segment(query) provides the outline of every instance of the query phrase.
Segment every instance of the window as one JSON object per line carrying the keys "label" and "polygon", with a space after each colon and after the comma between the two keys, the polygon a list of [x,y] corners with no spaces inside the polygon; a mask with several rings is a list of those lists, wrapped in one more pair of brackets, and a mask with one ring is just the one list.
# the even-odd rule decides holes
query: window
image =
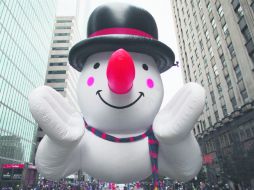
{"label": "window", "polygon": [[66,74],[66,70],[56,70],[54,71],[48,71],[48,74]]}
{"label": "window", "polygon": [[205,18],[203,14],[201,18],[203,24],[207,23],[205,22]]}
{"label": "window", "polygon": [[53,43],[69,43],[69,40],[53,40]]}
{"label": "window", "polygon": [[207,73],[208,84],[209,84],[213,83],[211,81],[210,73]]}
{"label": "window", "polygon": [[212,27],[214,29],[217,27],[215,22],[214,17],[211,21]]}
{"label": "window", "polygon": [[73,21],[71,20],[57,20],[56,23],[71,23]]}
{"label": "window", "polygon": [[205,101],[205,105],[206,111],[209,110],[207,97],[206,95]]}
{"label": "window", "polygon": [[215,104],[216,103],[215,98],[214,92],[212,91],[210,92],[212,103],[213,104]]}
{"label": "window", "polygon": [[197,60],[198,58],[198,56],[197,49],[195,49],[195,54]]}
{"label": "window", "polygon": [[201,10],[202,9],[201,2],[199,0],[198,5],[199,9]]}
{"label": "window", "polygon": [[214,56],[213,51],[211,46],[209,49],[210,56],[213,57]]}
{"label": "window", "polygon": [[54,28],[59,29],[71,29],[71,26],[57,26]]}
{"label": "window", "polygon": [[204,49],[202,40],[199,41],[200,49],[203,50]]}
{"label": "window", "polygon": [[201,69],[200,64],[198,64],[198,72],[200,76],[202,72]]}
{"label": "window", "polygon": [[224,14],[221,4],[217,10],[220,17],[221,18],[222,18]]}
{"label": "window", "polygon": [[227,110],[226,105],[223,105],[222,107],[222,111],[224,116],[227,116]]}
{"label": "window", "polygon": [[218,47],[222,46],[221,45],[221,41],[220,36],[219,34],[216,38],[216,42]]}
{"label": "window", "polygon": [[55,33],[54,36],[70,36],[70,33]]}
{"label": "window", "polygon": [[51,58],[67,58],[69,56],[67,55],[51,55]]}
{"label": "window", "polygon": [[209,11],[209,14],[212,10],[210,2],[207,4],[208,13]]}
{"label": "window", "polygon": [[223,30],[225,37],[229,36],[229,32],[227,24],[224,24],[223,29]]}
{"label": "window", "polygon": [[68,50],[68,47],[52,47],[52,50]]}
{"label": "window", "polygon": [[222,89],[221,85],[219,84],[218,83],[217,88],[218,92],[220,96],[223,96]]}
{"label": "window", "polygon": [[187,28],[186,33],[186,37],[189,38],[189,33]]}
{"label": "window", "polygon": [[251,35],[251,34],[247,25],[245,25],[247,26],[243,28],[242,33],[244,37],[246,42],[247,42],[252,38]]}
{"label": "window", "polygon": [[248,100],[248,96],[246,88],[244,88],[240,93],[245,104],[246,103],[247,103]]}
{"label": "window", "polygon": [[254,64],[254,51],[250,54],[249,54],[253,64]]}
{"label": "window", "polygon": [[208,58],[204,57],[204,64],[206,68],[208,64],[207,65],[208,61],[207,63],[207,59]]}
{"label": "window", "polygon": [[64,90],[64,87],[54,87],[55,90],[61,92],[65,91]]}
{"label": "window", "polygon": [[218,111],[216,111],[214,112],[216,120],[217,121],[219,121],[219,116]]}
{"label": "window", "polygon": [[193,0],[191,0],[191,5],[193,9],[194,7],[194,5]]}
{"label": "window", "polygon": [[202,122],[203,130],[207,129],[206,128],[206,123],[204,119]]}
{"label": "window", "polygon": [[197,77],[196,70],[194,72],[194,77],[195,81],[197,81]]}
{"label": "window", "polygon": [[237,102],[235,97],[232,97],[230,100],[233,108],[236,109],[237,107]]}
{"label": "window", "polygon": [[219,73],[216,63],[213,67],[213,69],[215,77],[216,77],[220,74]]}
{"label": "window", "polygon": [[209,40],[210,39],[208,30],[206,30],[205,35],[207,40]]}
{"label": "window", "polygon": [[236,76],[236,77],[239,82],[242,78],[241,70],[240,69],[239,65],[237,65],[234,69]]}
{"label": "window", "polygon": [[228,88],[231,88],[232,86],[231,79],[230,81],[230,76],[228,75],[226,76],[225,77],[225,78]]}
{"label": "window", "polygon": [[201,80],[200,84],[204,87],[204,82],[205,81]]}
{"label": "window", "polygon": [[239,19],[241,19],[244,15],[242,7],[239,5],[237,9],[235,11]]}
{"label": "window", "polygon": [[209,115],[208,120],[210,127],[212,126],[211,115],[210,117]]}
{"label": "window", "polygon": [[66,66],[67,64],[67,62],[52,62],[48,65],[53,66]]}
{"label": "window", "polygon": [[226,64],[224,55],[223,53],[220,57],[221,62],[223,67],[226,67]]}
{"label": "window", "polygon": [[65,81],[65,79],[47,79],[47,83],[64,83]]}
{"label": "window", "polygon": [[191,57],[191,66],[195,65],[194,64],[194,59],[192,55]]}
{"label": "window", "polygon": [[228,45],[228,49],[232,58],[233,56],[234,58],[235,54],[234,48],[232,42]]}

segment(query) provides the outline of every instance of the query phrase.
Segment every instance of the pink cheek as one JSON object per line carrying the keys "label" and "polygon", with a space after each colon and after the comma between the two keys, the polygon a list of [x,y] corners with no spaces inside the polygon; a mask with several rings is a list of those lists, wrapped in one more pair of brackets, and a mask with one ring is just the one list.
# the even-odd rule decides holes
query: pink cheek
{"label": "pink cheek", "polygon": [[89,77],[87,80],[87,84],[90,88],[94,83],[94,77]]}
{"label": "pink cheek", "polygon": [[154,86],[154,81],[153,80],[149,78],[149,80],[148,78],[146,82],[148,87],[149,88],[153,88]]}

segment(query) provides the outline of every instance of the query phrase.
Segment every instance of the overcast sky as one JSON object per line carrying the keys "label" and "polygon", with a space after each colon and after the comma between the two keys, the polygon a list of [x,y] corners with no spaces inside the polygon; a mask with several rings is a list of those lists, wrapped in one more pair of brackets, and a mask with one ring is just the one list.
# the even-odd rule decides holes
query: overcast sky
{"label": "overcast sky", "polygon": [[[171,12],[172,11],[170,1],[168,0],[127,0],[129,1],[123,0],[64,0],[58,0],[57,11],[57,16],[70,16],[78,14],[79,18],[78,22],[81,29],[81,33],[85,36],[87,20],[92,11],[99,5],[110,2],[127,2],[137,6],[142,7],[151,13],[155,19],[158,27],[159,39],[161,41],[170,47],[174,52],[176,56],[176,60],[179,60],[179,56],[175,32],[175,25],[173,21],[173,16]],[[164,87],[164,96],[163,105],[165,105],[169,100],[183,84],[183,80],[181,71],[180,67],[174,67],[167,71],[162,74],[162,78]]]}

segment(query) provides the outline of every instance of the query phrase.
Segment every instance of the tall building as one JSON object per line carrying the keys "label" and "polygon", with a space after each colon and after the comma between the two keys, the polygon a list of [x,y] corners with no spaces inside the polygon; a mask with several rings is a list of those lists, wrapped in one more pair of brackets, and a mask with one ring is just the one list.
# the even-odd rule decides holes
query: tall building
{"label": "tall building", "polygon": [[37,125],[30,113],[28,105],[28,93],[38,86],[42,85],[45,79],[45,74],[47,66],[48,55],[53,28],[53,23],[56,9],[54,0],[34,1],[18,1],[0,0],[0,87],[0,145],[1,149],[0,154],[0,164],[7,163],[18,163],[31,162],[33,159],[33,152],[36,142]]}
{"label": "tall building", "polygon": [[[55,20],[54,33],[51,44],[51,48],[49,52],[48,66],[46,76],[45,85],[50,86],[60,93],[63,97],[67,98],[70,104],[76,108],[76,110],[80,110],[77,104],[76,87],[79,75],[79,73],[70,66],[68,62],[68,56],[70,48],[74,45],[81,40],[75,17],[73,16],[57,16]],[[38,144],[44,135],[43,129],[38,128],[38,133],[37,138]]]}
{"label": "tall building", "polygon": [[[201,84],[205,88],[207,93],[204,111],[193,131],[197,138],[201,146],[204,157],[204,162],[209,170],[207,178],[214,182],[218,182],[218,180],[243,181],[244,178],[247,183],[254,183],[254,169],[252,165],[249,169],[243,165],[244,160],[254,162],[254,72],[254,0],[232,0],[228,1],[222,0],[171,0],[174,15],[181,59],[181,64],[185,82],[196,82]],[[239,172],[240,165],[244,168],[242,173]],[[232,164],[235,162],[239,163],[241,165]]]}
{"label": "tall building", "polygon": [[69,65],[68,60],[68,56],[70,48],[74,45],[81,40],[75,17],[71,16],[67,17],[61,17],[57,16],[56,19],[54,33],[51,46],[49,61],[46,77],[45,85],[50,86],[56,90],[69,100],[70,103],[78,110],[77,100],[76,95],[76,87],[79,75],[79,73]]}

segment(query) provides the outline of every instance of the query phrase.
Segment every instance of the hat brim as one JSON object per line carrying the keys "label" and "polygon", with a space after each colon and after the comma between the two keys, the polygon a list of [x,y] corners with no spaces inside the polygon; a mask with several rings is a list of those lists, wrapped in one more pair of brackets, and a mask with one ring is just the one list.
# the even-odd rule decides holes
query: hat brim
{"label": "hat brim", "polygon": [[124,48],[126,50],[130,52],[134,52],[147,54],[153,57],[158,67],[159,72],[161,73],[167,70],[174,65],[175,57],[174,53],[168,46],[157,40],[152,39],[138,36],[128,35],[122,35],[116,34],[118,35],[108,35],[89,38],[81,41],[71,48],[69,55],[69,62],[72,67],[79,71],[83,71],[82,70],[87,58],[91,55],[100,52],[110,51],[114,51],[120,48]]}

